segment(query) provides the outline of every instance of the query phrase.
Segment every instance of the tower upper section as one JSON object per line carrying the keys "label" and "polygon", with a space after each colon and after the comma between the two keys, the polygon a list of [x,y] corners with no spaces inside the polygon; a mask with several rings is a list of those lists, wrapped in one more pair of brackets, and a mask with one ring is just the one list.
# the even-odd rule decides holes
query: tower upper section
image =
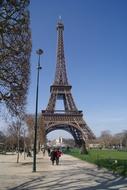
{"label": "tower upper section", "polygon": [[65,60],[64,51],[64,45],[63,36],[64,26],[60,18],[59,21],[58,21],[56,29],[57,29],[57,58],[56,69],[54,83],[53,85],[62,86],[67,86],[69,85],[68,82],[66,70]]}

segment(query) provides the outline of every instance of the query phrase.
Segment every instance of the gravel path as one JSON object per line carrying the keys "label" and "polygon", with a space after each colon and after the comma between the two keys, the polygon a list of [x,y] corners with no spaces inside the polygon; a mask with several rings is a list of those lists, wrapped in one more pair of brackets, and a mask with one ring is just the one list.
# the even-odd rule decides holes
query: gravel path
{"label": "gravel path", "polygon": [[127,179],[122,177],[116,176],[109,172],[105,169],[98,169],[96,166],[67,155],[63,155],[60,160],[60,165],[56,166],[56,165],[52,166],[49,158],[47,155],[43,157],[40,153],[37,157],[37,172],[35,173],[32,172],[32,158],[26,157],[24,161],[24,155],[20,156],[20,163],[16,164],[16,155],[0,155],[0,190],[99,190],[127,190]]}

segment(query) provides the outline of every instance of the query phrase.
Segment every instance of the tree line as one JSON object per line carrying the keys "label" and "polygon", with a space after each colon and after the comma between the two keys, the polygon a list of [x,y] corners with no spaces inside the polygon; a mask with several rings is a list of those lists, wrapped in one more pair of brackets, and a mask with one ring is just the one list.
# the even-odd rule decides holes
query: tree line
{"label": "tree line", "polygon": [[127,150],[127,130],[125,130],[120,133],[119,133],[112,135],[110,131],[108,130],[104,130],[106,131],[102,131],[100,136],[98,137],[94,140],[89,143],[93,144],[93,147],[104,148],[108,148],[120,150],[125,150],[123,149]]}
{"label": "tree line", "polygon": [[[8,126],[5,132],[0,131],[0,143],[4,145],[3,149],[6,151],[14,151],[19,152],[24,151],[28,152],[28,151],[33,149],[34,139],[34,121],[35,115],[33,114],[27,114],[29,115],[25,115],[24,120],[20,121],[14,121],[10,124]],[[41,115],[42,114],[39,114],[38,119],[38,135],[37,140],[38,138],[38,149],[39,151],[40,147],[46,143],[45,130],[43,125],[43,121]]]}
{"label": "tree line", "polygon": [[[2,133],[4,132],[0,131],[0,143],[3,143],[6,150],[7,151],[18,151],[19,148],[19,152],[24,150],[25,148],[26,153],[28,150],[32,150],[33,146],[34,138],[34,115],[26,115],[25,120],[22,124],[22,125],[17,122],[16,123],[14,122],[8,126],[6,133]],[[123,132],[112,135],[110,132],[111,131],[102,131],[101,135],[91,142],[88,143],[91,144],[95,145],[94,148],[103,148],[121,150],[127,150],[127,130],[124,130]],[[38,118],[38,151],[42,145],[45,145],[48,140],[45,135],[45,130],[43,126],[43,122],[40,114]],[[72,138],[71,145],[73,140],[73,144],[74,146],[74,141]],[[66,139],[63,140],[66,142]]]}

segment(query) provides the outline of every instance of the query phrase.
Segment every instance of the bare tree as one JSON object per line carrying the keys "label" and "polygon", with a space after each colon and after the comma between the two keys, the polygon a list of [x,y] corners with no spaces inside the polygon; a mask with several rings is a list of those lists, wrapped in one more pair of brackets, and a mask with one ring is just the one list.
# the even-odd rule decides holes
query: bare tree
{"label": "bare tree", "polygon": [[28,130],[27,136],[29,140],[29,146],[32,146],[33,145],[34,135],[34,115],[32,114],[29,114],[25,115],[25,122],[27,126],[27,132]]}
{"label": "bare tree", "polygon": [[38,137],[40,146],[45,145],[46,141],[45,130],[44,120],[42,119],[41,115],[39,115],[38,122],[39,126],[38,133]]}
{"label": "bare tree", "polygon": [[0,132],[0,143],[5,143],[6,136],[5,135],[1,130]]}
{"label": "bare tree", "polygon": [[[28,128],[28,136],[31,141],[31,144],[33,144],[34,138],[34,133],[35,119],[35,115],[31,114],[27,114],[29,115],[26,115],[25,120],[26,123]],[[37,125],[38,129],[38,144],[40,145],[45,144],[45,140],[46,142],[45,137],[46,139],[45,134],[44,121],[42,119],[41,114],[39,114],[38,119],[38,127]]]}
{"label": "bare tree", "polygon": [[19,161],[19,153],[22,152],[23,152],[24,146],[23,128],[22,121],[18,119],[17,121],[13,121],[12,124],[11,123],[7,129],[6,142],[7,149],[9,149],[13,151],[16,151],[17,153],[17,164]]}
{"label": "bare tree", "polygon": [[18,128],[15,122],[11,122],[13,123],[9,125],[7,129],[8,144],[9,148],[10,147],[12,146],[14,150],[15,149],[16,151],[17,147],[17,140],[18,132]]}
{"label": "bare tree", "polygon": [[127,130],[124,130],[123,135],[122,144],[127,150]]}
{"label": "bare tree", "polygon": [[29,26],[29,12],[28,10],[29,0],[1,0],[0,3],[0,101],[1,105],[5,104],[9,111],[15,115],[17,115],[22,111],[24,110],[24,106],[26,102],[26,97],[29,81],[30,66],[29,62],[31,49],[31,34]]}
{"label": "bare tree", "polygon": [[100,138],[99,138],[101,142],[102,146],[107,147],[105,148],[109,148],[111,146],[112,142],[112,136],[109,130],[105,130],[107,131],[102,131]]}

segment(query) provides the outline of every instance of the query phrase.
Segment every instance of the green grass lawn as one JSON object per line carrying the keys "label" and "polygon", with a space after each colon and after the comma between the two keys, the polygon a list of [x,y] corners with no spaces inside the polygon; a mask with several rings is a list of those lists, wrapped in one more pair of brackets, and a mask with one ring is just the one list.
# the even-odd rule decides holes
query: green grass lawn
{"label": "green grass lawn", "polygon": [[85,154],[80,154],[80,150],[78,149],[71,149],[68,151],[66,151],[64,152],[70,155],[74,156],[82,160],[89,161],[87,162],[93,163],[97,165],[99,166],[97,167],[103,167],[107,168],[115,173],[117,173],[124,176],[127,176],[127,152],[112,150],[89,150],[87,155]]}

